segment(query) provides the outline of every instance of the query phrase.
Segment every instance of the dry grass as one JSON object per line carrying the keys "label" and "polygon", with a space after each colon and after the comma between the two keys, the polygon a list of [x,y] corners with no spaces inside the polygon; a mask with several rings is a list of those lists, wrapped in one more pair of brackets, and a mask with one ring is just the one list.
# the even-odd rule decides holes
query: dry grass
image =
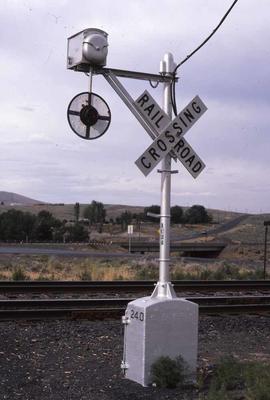
{"label": "dry grass", "polygon": [[34,280],[40,279],[49,280],[79,280],[83,279],[92,280],[124,280],[135,279],[136,271],[128,263],[123,260],[118,261],[102,259],[98,260],[89,258],[68,258],[49,256],[13,256],[13,257],[0,258],[0,279],[11,279],[15,271],[19,268],[23,271],[27,279]]}
{"label": "dry grass", "polygon": [[265,235],[264,221],[270,220],[270,214],[261,214],[259,215],[254,215],[250,216],[239,224],[239,225],[232,229],[220,235],[221,238],[225,238],[235,242],[236,243],[245,243],[249,245],[252,244],[256,245],[264,243],[264,233]]}
{"label": "dry grass", "polygon": [[[0,279],[11,279],[16,269],[21,268],[28,279],[72,280],[87,279],[98,280],[158,279],[158,261],[150,261],[146,257],[138,260],[122,259],[105,259],[45,256],[18,256],[0,255]],[[217,239],[226,240],[229,244],[220,256],[223,260],[217,260],[213,263],[186,262],[182,260],[171,262],[171,274],[173,279],[192,279],[207,278],[232,279],[261,274],[263,266],[264,250],[263,246],[265,229],[262,223],[266,220],[270,220],[270,214],[250,216],[236,227],[226,233],[218,235]],[[38,205],[21,207],[22,210],[36,213],[45,208],[59,218],[72,219],[74,215],[73,204],[68,205]],[[106,224],[102,234],[93,231],[92,236],[98,240],[104,240],[109,243],[126,240],[127,232],[121,232],[121,228],[111,224]],[[139,227],[134,226],[134,239],[140,237],[159,241],[159,225],[148,222],[141,224],[140,234]],[[200,232],[210,229],[210,225],[172,225],[171,234],[175,237],[194,232]],[[108,218],[117,216],[126,210],[136,213],[143,211],[143,207],[136,207],[120,205],[106,205]],[[214,210],[210,210],[216,222],[223,222],[238,215],[238,214]],[[89,244],[70,244],[67,248],[77,250],[89,250]],[[109,245],[101,249],[104,252],[121,250]],[[199,240],[204,241],[214,239],[210,235]],[[60,243],[48,246],[61,247]],[[8,207],[2,206],[0,211],[4,211]],[[270,252],[268,250],[268,264],[270,261],[269,256]],[[81,214],[85,206],[81,205]],[[36,246],[41,247],[42,243]]]}
{"label": "dry grass", "polygon": [[[137,260],[123,259],[116,259],[72,258],[49,256],[6,256],[0,258],[0,280],[12,280],[18,269],[22,271],[27,279],[32,280],[117,280],[147,280],[149,279],[158,280],[158,274],[159,268],[158,261],[150,260],[145,257]],[[244,264],[240,266],[228,261],[217,260],[211,263],[187,262],[183,260],[171,262],[170,270],[172,279],[244,279],[261,278],[262,272],[262,267],[248,267]]]}

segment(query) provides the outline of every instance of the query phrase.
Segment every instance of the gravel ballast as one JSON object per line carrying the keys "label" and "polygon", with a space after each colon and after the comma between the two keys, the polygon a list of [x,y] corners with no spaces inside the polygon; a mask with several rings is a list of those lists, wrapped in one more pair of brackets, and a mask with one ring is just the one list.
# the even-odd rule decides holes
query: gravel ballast
{"label": "gravel ballast", "polygon": [[[123,378],[120,367],[122,358],[123,340],[123,328],[120,321],[91,321],[83,320],[63,321],[15,322],[0,322],[0,400],[13,400],[18,399],[31,400],[124,400],[151,399],[155,400],[176,399],[198,399],[198,394],[195,388],[160,389],[152,387],[144,388],[137,384]],[[199,357],[198,364],[199,368],[204,368],[214,363],[223,355],[233,354],[243,360],[260,360],[270,362],[270,316],[237,316],[213,317],[201,316],[199,330]]]}

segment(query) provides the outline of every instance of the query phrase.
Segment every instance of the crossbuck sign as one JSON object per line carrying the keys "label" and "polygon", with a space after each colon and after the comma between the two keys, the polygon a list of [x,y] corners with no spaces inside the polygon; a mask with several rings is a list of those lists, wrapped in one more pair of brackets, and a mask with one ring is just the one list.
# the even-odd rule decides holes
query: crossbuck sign
{"label": "crossbuck sign", "polygon": [[204,163],[188,143],[183,137],[186,133],[203,114],[208,109],[198,95],[171,121],[168,116],[159,106],[146,90],[134,103],[137,109],[144,118],[152,127],[157,133],[157,137],[141,156],[134,162],[146,177],[164,157],[173,149],[173,152],[195,179],[202,171],[205,167]]}

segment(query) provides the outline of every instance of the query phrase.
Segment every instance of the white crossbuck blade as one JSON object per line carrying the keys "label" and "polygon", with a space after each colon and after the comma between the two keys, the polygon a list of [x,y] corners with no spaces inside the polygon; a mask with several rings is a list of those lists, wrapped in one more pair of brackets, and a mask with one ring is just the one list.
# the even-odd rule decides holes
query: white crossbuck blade
{"label": "white crossbuck blade", "polygon": [[148,92],[144,91],[143,93],[135,102],[136,107],[141,114],[145,119],[159,134],[155,140],[137,160],[135,163],[144,175],[147,176],[164,157],[172,150],[177,157],[195,179],[202,171],[205,167],[204,163],[188,143],[183,137],[186,133],[203,114],[208,109],[198,95],[171,121],[168,116],[159,106]]}

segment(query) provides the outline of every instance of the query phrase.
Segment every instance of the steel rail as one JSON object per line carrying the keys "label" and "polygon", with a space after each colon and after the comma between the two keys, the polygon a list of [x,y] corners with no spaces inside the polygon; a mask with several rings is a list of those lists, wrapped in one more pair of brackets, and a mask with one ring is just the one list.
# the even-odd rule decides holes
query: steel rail
{"label": "steel rail", "polygon": [[[113,319],[118,317],[124,314],[127,303],[135,299],[70,299],[28,300],[0,300],[0,320],[28,319],[26,320],[54,318],[53,319],[71,318],[104,319],[108,318]],[[186,300],[192,301],[199,305],[199,309],[201,314],[246,313],[253,313],[270,312],[270,296],[224,296],[196,297],[185,297]]]}
{"label": "steel rail", "polygon": [[[93,293],[112,292],[133,292],[150,291],[154,289],[155,281],[146,280],[148,281],[0,281],[0,294],[16,293],[57,292],[67,292],[71,293],[78,292],[89,292]],[[270,280],[242,281],[243,280],[220,281],[215,280],[209,281],[194,281],[182,280],[180,281],[172,281],[173,284],[176,291],[180,291],[187,290],[194,291],[198,290],[207,291],[232,290],[259,290],[270,289]]]}
{"label": "steel rail", "polygon": [[[136,298],[98,298],[90,299],[16,299],[0,300],[0,309],[7,307],[16,308],[47,308],[76,307],[80,308],[83,307],[114,307],[125,306]],[[210,304],[250,304],[270,302],[270,295],[249,295],[247,296],[184,296],[183,299],[194,302],[199,305]]]}

